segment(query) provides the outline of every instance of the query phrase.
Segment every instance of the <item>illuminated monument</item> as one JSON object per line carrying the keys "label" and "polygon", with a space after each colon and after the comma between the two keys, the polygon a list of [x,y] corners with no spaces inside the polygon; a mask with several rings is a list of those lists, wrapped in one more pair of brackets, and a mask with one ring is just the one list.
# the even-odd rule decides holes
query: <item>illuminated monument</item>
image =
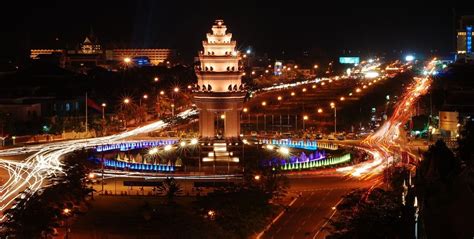
{"label": "illuminated monument", "polygon": [[212,138],[222,133],[225,138],[238,137],[240,134],[240,113],[246,93],[241,81],[242,70],[239,64],[240,54],[235,50],[236,42],[232,40],[232,33],[226,33],[227,28],[222,20],[216,20],[212,28],[212,33],[207,33],[207,40],[203,42],[203,50],[199,54],[200,63],[196,68],[196,74],[198,79],[198,83],[195,87],[193,97],[195,103],[200,110],[199,121],[200,136],[206,138]]}

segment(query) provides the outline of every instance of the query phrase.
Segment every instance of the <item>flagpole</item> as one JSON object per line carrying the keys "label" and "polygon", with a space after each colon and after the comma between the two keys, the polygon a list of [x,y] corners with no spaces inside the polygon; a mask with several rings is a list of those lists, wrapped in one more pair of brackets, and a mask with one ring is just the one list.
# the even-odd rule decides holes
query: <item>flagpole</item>
{"label": "flagpole", "polygon": [[87,93],[86,91],[85,100],[85,128],[87,134],[88,132],[88,98]]}

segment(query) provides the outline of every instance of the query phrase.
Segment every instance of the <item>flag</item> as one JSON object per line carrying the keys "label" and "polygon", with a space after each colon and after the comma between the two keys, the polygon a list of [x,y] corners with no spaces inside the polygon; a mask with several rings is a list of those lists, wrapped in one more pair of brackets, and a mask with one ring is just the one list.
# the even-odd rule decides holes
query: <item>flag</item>
{"label": "flag", "polygon": [[96,110],[100,112],[101,111],[102,111],[101,105],[100,107],[96,102],[95,102],[89,98],[87,98],[87,106]]}

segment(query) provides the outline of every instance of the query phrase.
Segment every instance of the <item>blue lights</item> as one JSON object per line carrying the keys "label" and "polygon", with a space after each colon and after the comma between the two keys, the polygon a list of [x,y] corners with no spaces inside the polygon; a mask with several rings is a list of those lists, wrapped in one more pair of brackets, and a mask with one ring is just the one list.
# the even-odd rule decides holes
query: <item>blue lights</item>
{"label": "blue lights", "polygon": [[136,149],[147,148],[159,146],[170,145],[175,144],[179,141],[175,140],[159,140],[155,141],[142,141],[126,143],[113,144],[103,145],[98,146],[95,148],[96,152],[102,152],[115,150],[126,151]]}
{"label": "blue lights", "polygon": [[472,53],[472,26],[467,26],[466,29],[466,53]]}
{"label": "blue lights", "polygon": [[104,159],[104,166],[106,167],[113,168],[121,170],[143,171],[165,172],[172,172],[176,171],[174,166],[158,164],[149,164],[135,163],[131,163],[120,161],[114,160]]}

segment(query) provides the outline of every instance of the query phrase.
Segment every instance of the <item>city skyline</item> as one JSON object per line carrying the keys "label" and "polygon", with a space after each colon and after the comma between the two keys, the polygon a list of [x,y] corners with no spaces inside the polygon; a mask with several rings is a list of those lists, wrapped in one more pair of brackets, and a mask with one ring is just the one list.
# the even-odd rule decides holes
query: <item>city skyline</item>
{"label": "city skyline", "polygon": [[[259,53],[277,57],[284,55],[291,57],[300,55],[305,51],[318,55],[340,54],[347,50],[358,51],[375,54],[385,52],[401,51],[410,52],[428,52],[433,51],[448,54],[454,50],[454,37],[453,9],[417,9],[349,8],[345,9],[333,8],[314,10],[310,9],[294,11],[291,6],[287,8],[267,7],[263,5],[255,7],[239,6],[230,10],[211,7],[194,6],[176,11],[173,4],[147,1],[137,3],[127,2],[104,11],[98,9],[107,9],[107,4],[81,1],[82,6],[90,6],[86,12],[72,8],[63,3],[47,4],[33,10],[28,10],[22,21],[14,21],[7,13],[3,22],[7,22],[6,29],[13,33],[12,37],[1,39],[2,57],[9,57],[20,52],[24,53],[33,48],[76,47],[92,29],[102,45],[119,45],[138,48],[177,48],[184,58],[191,59],[199,49],[199,43],[202,39],[202,34],[209,31],[203,27],[209,24],[215,19],[224,19],[236,36],[241,48],[253,48]],[[295,46],[294,40],[299,41]]]}

